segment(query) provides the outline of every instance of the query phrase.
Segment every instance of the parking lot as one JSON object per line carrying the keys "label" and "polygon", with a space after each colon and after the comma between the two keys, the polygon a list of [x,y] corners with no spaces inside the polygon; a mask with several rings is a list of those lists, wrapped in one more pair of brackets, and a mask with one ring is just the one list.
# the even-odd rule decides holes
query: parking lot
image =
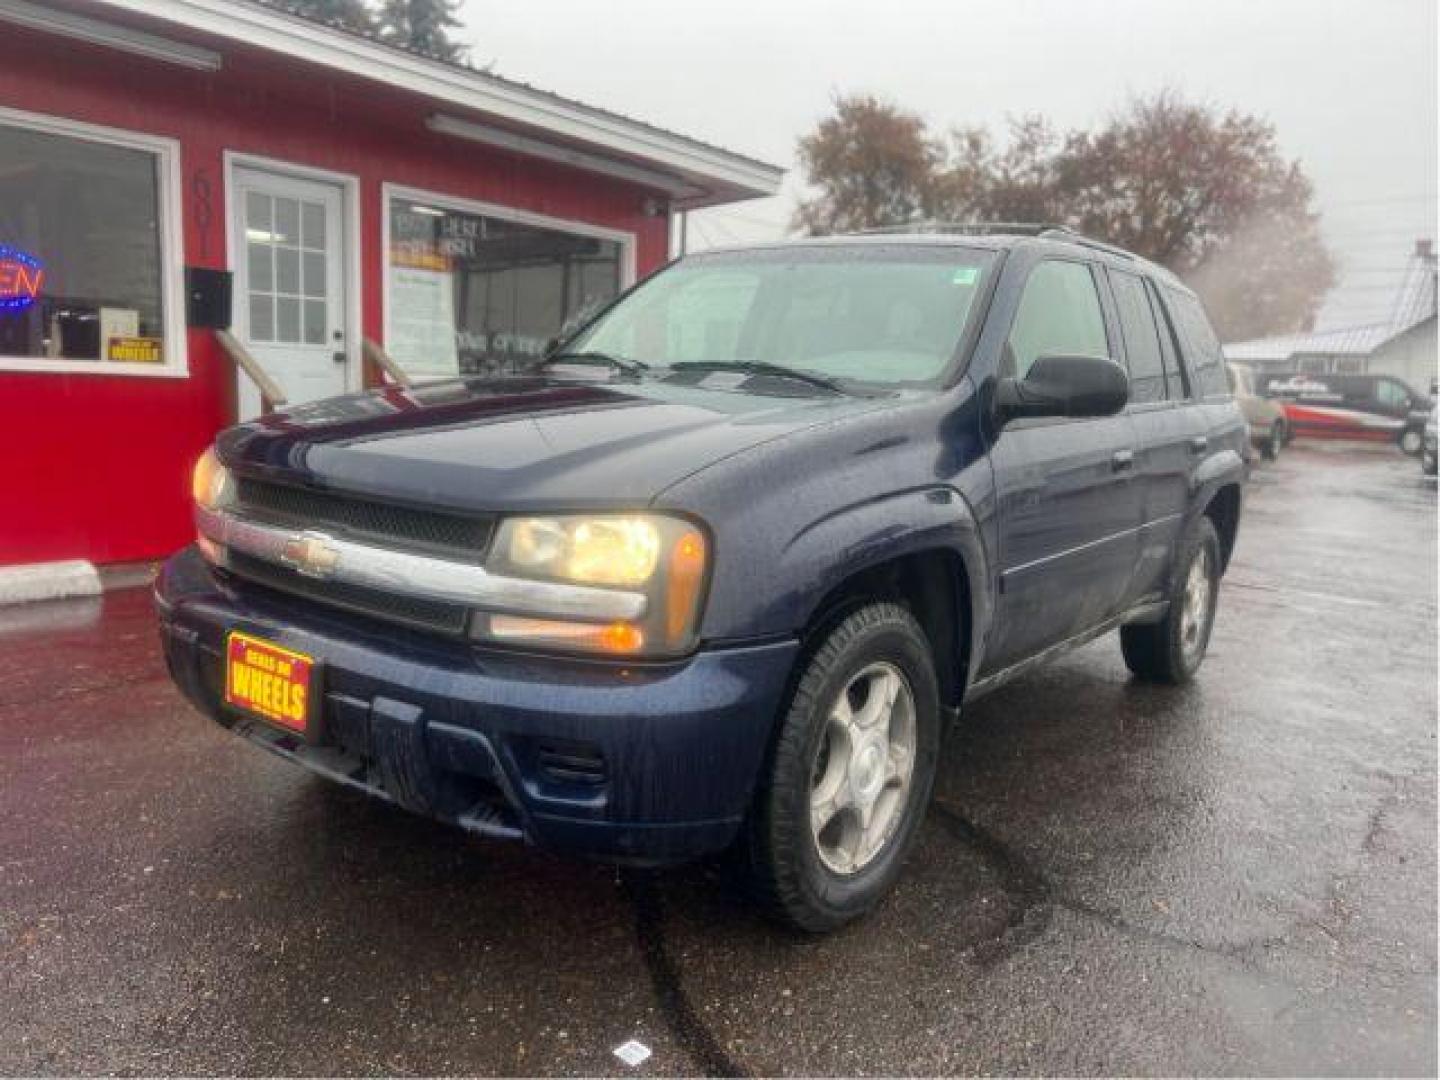
{"label": "parking lot", "polygon": [[[146,591],[0,610],[0,1073],[262,1073],[1436,1073],[1436,487],[1394,450],[1297,445],[1254,477],[1208,660],[1196,685],[1176,691],[1131,683],[1111,637],[974,705],[947,745],[934,807],[901,886],[875,916],[829,939],[800,938],[757,917],[718,864],[658,873],[624,872],[477,840],[333,787],[230,737],[186,707],[163,674]],[[655,1053],[631,1070],[611,1050],[634,1037]]]}

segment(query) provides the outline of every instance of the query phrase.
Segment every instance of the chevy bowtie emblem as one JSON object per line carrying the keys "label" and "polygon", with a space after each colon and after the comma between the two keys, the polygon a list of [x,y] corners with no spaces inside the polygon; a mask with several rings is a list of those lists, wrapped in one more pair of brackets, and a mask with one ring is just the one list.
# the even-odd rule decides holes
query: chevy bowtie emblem
{"label": "chevy bowtie emblem", "polygon": [[326,578],[334,572],[339,560],[339,551],[330,537],[322,533],[308,531],[286,541],[281,553],[281,561],[303,575],[318,578]]}

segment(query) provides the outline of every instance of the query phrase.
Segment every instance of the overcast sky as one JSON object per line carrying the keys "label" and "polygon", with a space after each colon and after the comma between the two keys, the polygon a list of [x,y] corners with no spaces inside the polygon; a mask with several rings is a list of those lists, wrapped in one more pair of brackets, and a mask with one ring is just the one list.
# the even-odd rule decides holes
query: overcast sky
{"label": "overcast sky", "polygon": [[[1300,159],[1315,184],[1327,234],[1344,274],[1321,323],[1335,325],[1386,319],[1416,237],[1435,235],[1437,175],[1437,0],[782,0],[732,0],[705,4],[672,0],[523,0],[466,0],[464,14],[476,64],[492,64],[497,72],[793,169],[796,138],[816,125],[837,93],[872,92],[921,113],[936,131],[973,123],[1001,127],[1009,115],[1039,112],[1061,127],[1095,126],[1128,97],[1172,86],[1193,99],[1263,114],[1275,122],[1283,152]],[[780,197],[692,215],[691,247],[782,235],[802,179],[792,172]]]}

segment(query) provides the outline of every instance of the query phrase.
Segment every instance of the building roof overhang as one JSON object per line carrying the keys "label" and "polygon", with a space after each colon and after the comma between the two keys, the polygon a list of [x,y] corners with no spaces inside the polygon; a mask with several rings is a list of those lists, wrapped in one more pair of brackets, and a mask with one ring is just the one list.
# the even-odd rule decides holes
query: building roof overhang
{"label": "building roof overhang", "polygon": [[[420,55],[247,0],[84,0],[71,17],[81,21],[112,20],[117,32],[109,44],[135,52],[137,39],[162,59],[165,39],[145,33],[175,31],[184,39],[173,42],[175,62],[194,67],[219,66],[196,62],[207,48],[223,60],[227,45],[264,51],[430,100],[435,106],[427,124],[430,130],[632,181],[657,190],[677,209],[691,209],[777,194],[784,172],[782,168],[624,116],[486,72]],[[21,21],[16,13],[38,6],[21,0],[0,0],[0,20]],[[68,32],[57,24],[52,32]]]}

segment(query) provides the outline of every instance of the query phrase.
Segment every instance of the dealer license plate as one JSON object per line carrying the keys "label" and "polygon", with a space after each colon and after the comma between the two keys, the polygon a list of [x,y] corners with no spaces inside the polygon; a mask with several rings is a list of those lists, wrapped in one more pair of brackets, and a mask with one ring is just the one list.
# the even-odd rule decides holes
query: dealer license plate
{"label": "dealer license plate", "polygon": [[313,658],[235,630],[228,636],[225,696],[227,703],[276,725],[302,734],[306,732],[314,683],[315,663]]}

